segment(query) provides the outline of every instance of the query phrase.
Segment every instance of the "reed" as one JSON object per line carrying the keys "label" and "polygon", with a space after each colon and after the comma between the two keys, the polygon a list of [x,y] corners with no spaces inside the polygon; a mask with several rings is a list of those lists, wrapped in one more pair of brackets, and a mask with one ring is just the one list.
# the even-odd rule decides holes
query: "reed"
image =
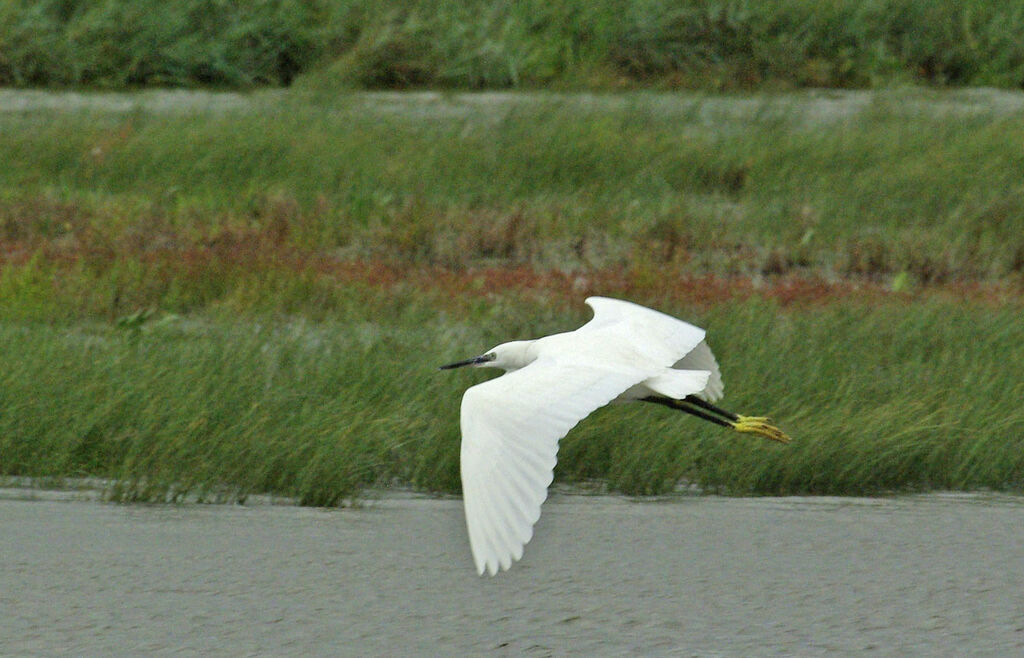
{"label": "reed", "polygon": [[509,340],[574,328],[584,321],[586,294],[612,294],[652,305],[707,327],[727,381],[727,409],[772,416],[796,440],[788,447],[765,445],[644,405],[603,409],[564,439],[557,471],[559,480],[634,494],[664,493],[683,486],[736,494],[858,494],[927,489],[1024,489],[1021,289],[1024,253],[1019,145],[1024,131],[1012,96],[902,91],[866,94],[727,97],[662,95],[328,95],[310,90],[255,95],[225,109],[104,107],[105,96],[84,109],[0,112],[0,408],[0,476],[45,478],[102,477],[116,500],[239,500],[264,492],[316,505],[342,505],[370,487],[398,485],[443,492],[458,491],[458,399],[484,372],[439,373],[435,367]]}
{"label": "reed", "polygon": [[290,0],[253,2],[192,0],[170,3],[153,0],[13,0],[0,6],[0,84],[24,86],[84,86],[122,89],[142,86],[239,87],[299,83],[366,88],[439,87],[465,89],[540,87],[615,89],[640,86],[721,90],[809,87],[874,87],[911,82],[942,86],[980,85],[1019,88],[1024,80],[1024,61],[1019,36],[1024,26],[1024,13],[1015,1],[886,0],[867,4],[853,0],[686,0],[568,0],[497,3],[481,0],[447,4],[433,0]]}
{"label": "reed", "polygon": [[[77,261],[83,272],[128,278],[114,256],[151,263],[136,275],[171,279],[132,286],[130,305],[169,305],[168,310],[188,310],[236,288],[253,259],[274,267],[374,260],[458,269],[483,265],[524,266],[582,271],[617,267],[640,273],[820,276],[825,279],[857,278],[902,285],[1020,279],[1024,266],[1024,193],[1017,178],[1024,127],[1013,96],[895,91],[832,97],[809,94],[736,98],[650,94],[497,96],[259,95],[236,109],[102,110],[102,106],[74,111],[48,110],[0,113],[0,237],[24,252]],[[221,269],[197,290],[199,262]]]}
{"label": "reed", "polygon": [[[338,318],[314,323],[300,318],[152,317],[131,325],[0,323],[6,365],[0,378],[0,474],[46,478],[97,477],[110,480],[109,495],[117,500],[241,500],[258,492],[291,497],[305,504],[332,505],[350,501],[367,487],[401,485],[442,492],[458,492],[458,406],[462,390],[488,376],[480,372],[439,373],[436,365],[482,351],[505,339],[530,337],[576,326],[585,314],[580,305],[561,299],[526,303],[511,290],[484,301],[455,303],[441,291],[426,295],[390,291],[394,299],[382,305],[379,290],[351,289]],[[749,413],[770,413],[795,439],[789,446],[768,445],[647,404],[602,408],[563,439],[557,473],[560,482],[594,483],[629,494],[658,494],[688,485],[730,494],[865,494],[912,490],[984,488],[1019,492],[1024,486],[1024,415],[1018,403],[1024,390],[1017,374],[1024,363],[1024,334],[1017,311],[937,300],[908,307],[899,301],[788,306],[753,299],[698,308],[674,302],[665,309],[706,325],[726,377],[726,407]]]}

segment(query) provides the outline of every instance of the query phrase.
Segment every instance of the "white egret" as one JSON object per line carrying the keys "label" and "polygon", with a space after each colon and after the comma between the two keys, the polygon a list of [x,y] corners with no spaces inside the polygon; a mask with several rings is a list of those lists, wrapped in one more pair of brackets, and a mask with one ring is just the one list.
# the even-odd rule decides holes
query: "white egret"
{"label": "white egret", "polygon": [[482,355],[440,367],[446,369],[468,366],[503,368],[506,374],[467,389],[461,404],[461,475],[466,519],[472,552],[478,573],[496,574],[521,558],[525,544],[529,542],[552,480],[559,440],[593,411],[611,402],[646,401],[676,409],[734,430],[756,434],[775,441],[788,442],[790,438],[764,418],[737,415],[711,404],[722,396],[723,385],[718,365],[706,342],[704,330],[660,312],[630,302],[602,297],[589,297],[585,302],[594,310],[594,318],[576,330],[540,338],[503,343]]}

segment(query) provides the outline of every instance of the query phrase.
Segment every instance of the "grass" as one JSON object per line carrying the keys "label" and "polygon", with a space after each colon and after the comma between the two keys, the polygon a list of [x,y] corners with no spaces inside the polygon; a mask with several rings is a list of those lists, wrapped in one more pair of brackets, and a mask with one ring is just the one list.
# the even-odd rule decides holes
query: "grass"
{"label": "grass", "polygon": [[875,87],[912,82],[942,86],[980,85],[1019,88],[1024,84],[1024,53],[1019,37],[1024,24],[1024,10],[1013,0],[985,1],[893,0],[865,3],[854,0],[686,0],[568,0],[497,3],[480,0],[444,4],[431,0],[288,0],[251,2],[194,0],[170,3],[147,0],[15,0],[0,7],[0,84],[23,86],[84,86],[121,89],[142,86],[249,86],[301,84],[379,88],[438,87],[464,89],[539,87],[616,89],[641,86],[719,90],[815,87]]}
{"label": "grass", "polygon": [[93,86],[103,88],[122,88],[142,86],[245,86],[290,83],[297,73],[315,62],[324,52],[325,40],[315,27],[325,19],[326,10],[320,2],[210,2],[191,0],[171,5],[153,0],[125,2],[117,0],[17,0],[0,7],[0,39],[5,54],[0,60],[0,84],[23,86]]}
{"label": "grass", "polygon": [[[24,251],[78,259],[84,269],[107,269],[112,253],[180,268],[188,259],[248,260],[261,254],[271,260],[346,262],[359,259],[456,268],[493,264],[576,270],[617,267],[637,273],[776,275],[792,273],[929,283],[1019,280],[1024,269],[1024,187],[1016,173],[1024,166],[1017,144],[1024,140],[1020,111],[1000,108],[999,97],[888,92],[865,96],[782,95],[740,99],[654,95],[485,97],[259,96],[237,110],[10,112],[0,115],[0,147],[7,156],[0,168],[0,237]],[[131,301],[135,306],[165,304],[163,289]],[[950,105],[946,111],[924,110],[932,103]],[[182,298],[170,310],[190,308]]]}
{"label": "grass", "polygon": [[368,487],[398,484],[441,493],[458,491],[458,404],[461,391],[482,378],[481,372],[439,373],[435,367],[502,342],[574,328],[586,318],[583,296],[610,293],[653,305],[706,326],[727,380],[726,407],[748,414],[770,413],[796,441],[789,446],[766,445],[664,410],[637,405],[600,410],[563,440],[557,475],[562,482],[592,483],[633,494],[661,493],[682,485],[735,494],[857,494],[926,489],[1024,489],[1021,292],[1024,245],[1020,110],[1011,95],[909,91],[828,95],[680,96],[646,93],[607,95],[329,95],[308,91],[255,95],[217,110],[193,107],[110,109],[99,96],[77,110],[35,108],[0,113],[0,342],[0,475],[45,478],[103,477],[114,500],[238,500],[266,492],[317,505],[340,505]]}
{"label": "grass", "polygon": [[[7,355],[0,385],[2,474],[51,478],[93,476],[112,480],[110,495],[118,500],[243,500],[255,492],[291,496],[306,504],[332,505],[356,496],[364,487],[399,482],[434,491],[458,491],[458,403],[462,389],[486,377],[478,372],[441,373],[436,366],[509,339],[574,327],[585,315],[578,303],[522,301],[511,291],[496,298],[446,299],[443,295],[388,291],[353,287],[344,292],[344,311],[334,320],[164,316],[133,328],[97,323],[64,326],[4,322],[0,327]],[[1017,403],[1024,391],[1017,373],[1024,362],[1019,311],[931,300],[908,309],[896,299],[873,304],[784,306],[754,299],[700,309],[674,304],[663,308],[706,324],[727,380],[727,407],[750,413],[771,413],[796,440],[789,446],[772,445],[658,408],[639,405],[602,409],[563,440],[557,476],[567,482],[603,481],[612,489],[633,494],[661,493],[690,482],[705,490],[745,494],[859,494],[906,490],[987,488],[1019,491],[1024,485],[1024,414]]]}

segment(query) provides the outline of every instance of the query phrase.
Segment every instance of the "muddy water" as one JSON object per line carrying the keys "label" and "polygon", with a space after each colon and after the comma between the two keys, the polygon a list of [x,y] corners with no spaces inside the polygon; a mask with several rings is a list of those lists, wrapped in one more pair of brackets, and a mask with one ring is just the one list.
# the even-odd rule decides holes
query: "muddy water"
{"label": "muddy water", "polygon": [[56,499],[30,500],[9,491],[0,497],[0,656],[213,655],[661,655],[682,656],[837,655],[866,652],[883,655],[1024,656],[1024,500],[1008,496],[942,495],[887,499],[784,498],[742,499],[683,497],[657,502],[635,502],[614,497],[554,496],[522,561],[499,578],[479,578],[472,569],[458,501],[389,494],[362,509],[324,511],[285,506],[124,506]]}

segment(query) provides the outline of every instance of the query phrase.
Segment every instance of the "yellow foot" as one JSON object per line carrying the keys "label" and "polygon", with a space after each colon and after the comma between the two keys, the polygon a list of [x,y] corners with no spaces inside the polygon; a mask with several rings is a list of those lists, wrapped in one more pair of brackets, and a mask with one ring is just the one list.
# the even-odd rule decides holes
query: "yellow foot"
{"label": "yellow foot", "polygon": [[770,423],[770,419],[766,417],[753,417],[739,415],[737,420],[732,423],[732,427],[739,432],[751,433],[759,435],[772,440],[787,443],[791,441],[790,437]]}

